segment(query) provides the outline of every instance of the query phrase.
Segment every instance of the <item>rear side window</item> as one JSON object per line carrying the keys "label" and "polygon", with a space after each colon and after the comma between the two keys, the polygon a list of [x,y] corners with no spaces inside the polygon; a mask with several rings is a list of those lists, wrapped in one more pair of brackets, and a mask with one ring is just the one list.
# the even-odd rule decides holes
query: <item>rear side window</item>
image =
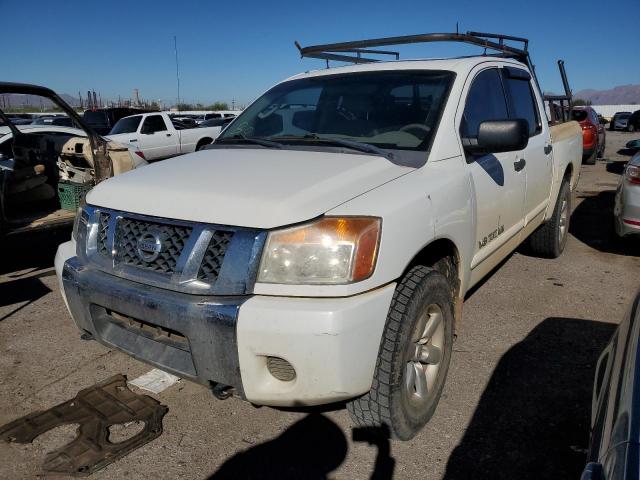
{"label": "rear side window", "polygon": [[151,115],[146,118],[142,127],[141,133],[148,134],[167,130],[165,123],[163,119],[160,115]]}
{"label": "rear side window", "polygon": [[509,92],[511,103],[511,118],[525,118],[529,123],[529,136],[532,136],[541,131],[541,126],[538,112],[530,81],[518,78],[506,78],[506,85]]}
{"label": "rear side window", "polygon": [[480,123],[485,121],[504,120],[508,119],[508,114],[506,101],[499,72],[495,67],[481,72],[475,78],[467,96],[461,127],[461,136],[464,138],[477,138]]}

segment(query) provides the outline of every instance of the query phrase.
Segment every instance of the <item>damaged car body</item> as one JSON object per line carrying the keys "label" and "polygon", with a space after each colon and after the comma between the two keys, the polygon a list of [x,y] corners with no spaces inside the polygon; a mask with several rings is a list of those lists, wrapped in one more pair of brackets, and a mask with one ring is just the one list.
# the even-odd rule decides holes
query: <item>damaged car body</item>
{"label": "damaged car body", "polygon": [[[39,96],[50,101],[63,111],[85,135],[79,136],[69,132],[49,132],[43,127],[20,130],[1,109],[0,118],[4,124],[2,136],[11,136],[10,140],[2,142],[0,149],[0,236],[72,224],[75,216],[75,203],[93,186],[110,177],[146,164],[145,160],[129,147],[106,140],[95,132],[78,113],[53,91],[45,87],[18,83],[0,82],[0,94],[15,94]],[[63,197],[68,191],[76,197],[68,204],[64,204]]]}

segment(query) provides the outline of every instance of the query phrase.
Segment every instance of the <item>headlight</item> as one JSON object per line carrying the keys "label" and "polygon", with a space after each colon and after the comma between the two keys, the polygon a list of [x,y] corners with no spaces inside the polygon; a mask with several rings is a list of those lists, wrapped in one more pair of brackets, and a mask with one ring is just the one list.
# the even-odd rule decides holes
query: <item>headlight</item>
{"label": "headlight", "polygon": [[309,224],[271,232],[268,237],[262,258],[257,282],[296,284],[343,284],[360,281],[369,277],[374,271],[381,229],[381,219],[372,217],[326,217]]}

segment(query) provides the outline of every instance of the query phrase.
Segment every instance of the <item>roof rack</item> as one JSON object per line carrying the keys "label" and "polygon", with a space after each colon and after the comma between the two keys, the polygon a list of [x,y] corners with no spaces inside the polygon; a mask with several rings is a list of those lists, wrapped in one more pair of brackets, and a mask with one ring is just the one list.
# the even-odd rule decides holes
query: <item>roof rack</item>
{"label": "roof rack", "polygon": [[[296,40],[295,44],[300,53],[301,57],[314,58],[326,60],[328,68],[330,61],[337,61],[363,64],[381,61],[381,59],[362,55],[377,55],[394,56],[397,61],[399,57],[399,52],[375,49],[375,48],[396,45],[439,42],[456,42],[474,45],[484,48],[486,53],[488,49],[497,52],[502,56],[515,59],[527,65],[541,94],[550,105],[550,110],[554,110],[551,103],[559,101],[564,111],[564,101],[571,107],[571,93],[564,68],[564,63],[561,59],[558,63],[566,95],[545,96],[539,84],[528,49],[529,39],[507,35],[468,31],[464,33],[431,33],[381,38],[302,47]],[[520,45],[514,46],[505,42],[519,43]]]}
{"label": "roof rack", "polygon": [[[368,63],[380,61],[380,59],[364,57],[360,54],[394,55],[399,60],[399,53],[379,50],[371,50],[371,47],[380,47],[392,45],[400,45],[420,43],[443,42],[457,42],[470,44],[493,50],[525,62],[529,60],[528,47],[528,39],[500,34],[493,34],[468,31],[467,33],[432,33],[372,39],[302,47],[297,41],[295,44],[302,57],[357,63]],[[505,43],[506,41],[522,43],[522,47],[518,48]],[[344,55],[348,53],[355,53],[356,55]]]}

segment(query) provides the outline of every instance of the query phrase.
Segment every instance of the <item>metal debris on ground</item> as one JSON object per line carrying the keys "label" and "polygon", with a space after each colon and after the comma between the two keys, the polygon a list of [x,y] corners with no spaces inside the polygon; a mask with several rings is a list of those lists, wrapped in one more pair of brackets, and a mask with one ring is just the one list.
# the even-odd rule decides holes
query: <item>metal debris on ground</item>
{"label": "metal debris on ground", "polygon": [[[128,389],[126,376],[118,374],[101,383],[80,391],[74,398],[44,411],[35,412],[0,427],[0,438],[7,442],[22,443],[30,443],[38,436],[57,427],[68,424],[79,424],[77,437],[66,445],[46,455],[42,468],[44,473],[68,474],[76,476],[85,476],[103,468],[156,438],[162,434],[162,419],[168,408],[149,396],[137,394]],[[131,422],[144,422],[144,428],[137,434],[118,443],[112,443],[109,438],[109,428],[114,425],[127,424]]]}

